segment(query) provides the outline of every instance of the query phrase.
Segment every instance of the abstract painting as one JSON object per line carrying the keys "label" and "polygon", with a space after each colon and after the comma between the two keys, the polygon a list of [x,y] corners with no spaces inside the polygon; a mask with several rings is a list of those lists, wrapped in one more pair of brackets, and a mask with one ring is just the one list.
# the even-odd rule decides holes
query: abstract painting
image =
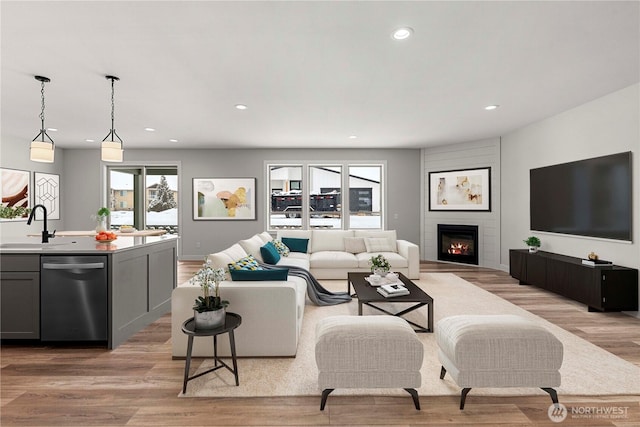
{"label": "abstract painting", "polygon": [[[46,207],[48,219],[60,219],[60,179],[59,175],[38,172],[34,172],[34,204],[41,204]],[[36,219],[42,219],[43,215],[41,210],[36,210]]]}
{"label": "abstract painting", "polygon": [[490,168],[479,168],[477,169],[470,169],[449,171],[429,172],[429,211],[491,211],[490,182]]}
{"label": "abstract painting", "polygon": [[256,178],[193,178],[193,220],[256,220]]}
{"label": "abstract painting", "polygon": [[23,220],[29,216],[25,209],[31,209],[30,200],[30,191],[29,187],[30,179],[30,171],[0,168],[0,195],[2,198],[2,214],[0,219],[6,221],[16,221]]}

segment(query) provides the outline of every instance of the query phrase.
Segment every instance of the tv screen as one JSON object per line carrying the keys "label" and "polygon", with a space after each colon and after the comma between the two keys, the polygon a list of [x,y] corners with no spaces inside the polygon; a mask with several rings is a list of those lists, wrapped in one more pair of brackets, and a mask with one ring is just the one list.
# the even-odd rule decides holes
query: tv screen
{"label": "tv screen", "polygon": [[628,241],[632,241],[632,166],[631,151],[616,154],[539,168],[530,170],[530,226],[533,230]]}

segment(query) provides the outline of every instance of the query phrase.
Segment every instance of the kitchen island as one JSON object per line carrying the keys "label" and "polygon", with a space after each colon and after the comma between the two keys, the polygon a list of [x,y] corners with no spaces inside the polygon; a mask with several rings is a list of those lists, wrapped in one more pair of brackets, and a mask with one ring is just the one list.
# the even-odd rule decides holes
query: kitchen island
{"label": "kitchen island", "polygon": [[[130,337],[169,311],[171,294],[176,285],[177,251],[177,235],[137,237],[120,235],[115,241],[107,243],[98,242],[92,237],[54,237],[47,243],[41,243],[39,238],[26,238],[18,240],[3,239],[0,243],[0,317],[0,338],[29,340],[33,342],[60,341],[103,341],[109,349],[115,348]],[[105,309],[105,335],[90,339],[55,338],[43,333],[50,324],[50,319],[46,317],[55,298],[43,298],[42,295],[51,295],[51,284],[58,286],[65,281],[51,275],[62,269],[65,264],[54,264],[60,260],[76,260],[80,258],[88,265],[105,265],[100,280],[90,276],[95,283],[87,283],[89,279],[76,281],[90,290],[103,287],[104,303],[99,309]],[[85,312],[93,310],[80,298],[70,311]],[[71,268],[66,270],[69,278],[78,274],[77,269]],[[61,292],[66,292],[67,288],[61,287]]]}

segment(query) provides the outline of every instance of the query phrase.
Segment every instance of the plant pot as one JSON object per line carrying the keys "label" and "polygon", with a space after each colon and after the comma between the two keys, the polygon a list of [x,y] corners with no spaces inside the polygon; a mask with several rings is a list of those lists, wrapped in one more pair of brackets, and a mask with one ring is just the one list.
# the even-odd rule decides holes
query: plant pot
{"label": "plant pot", "polygon": [[107,231],[107,218],[105,217],[99,217],[97,220],[96,228],[95,229],[96,233],[101,233],[99,232]]}
{"label": "plant pot", "polygon": [[537,252],[539,248],[535,246],[530,246],[529,249],[529,253],[535,253]]}
{"label": "plant pot", "polygon": [[372,269],[373,274],[383,277],[390,271],[382,268],[380,268],[376,267]]}
{"label": "plant pot", "polygon": [[197,329],[212,329],[217,328],[224,325],[225,321],[226,313],[225,307],[217,310],[211,311],[200,312],[194,311],[195,325]]}

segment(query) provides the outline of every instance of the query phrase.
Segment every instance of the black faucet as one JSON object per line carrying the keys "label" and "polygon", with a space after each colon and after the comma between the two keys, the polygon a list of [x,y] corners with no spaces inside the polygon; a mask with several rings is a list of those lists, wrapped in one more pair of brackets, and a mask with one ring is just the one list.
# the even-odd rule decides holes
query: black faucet
{"label": "black faucet", "polygon": [[30,225],[35,215],[36,208],[41,207],[44,215],[43,222],[44,227],[42,233],[42,243],[48,243],[50,238],[56,237],[55,236],[56,229],[51,235],[47,230],[47,211],[45,206],[41,204],[36,204],[31,211],[31,212],[27,221],[27,225]]}

